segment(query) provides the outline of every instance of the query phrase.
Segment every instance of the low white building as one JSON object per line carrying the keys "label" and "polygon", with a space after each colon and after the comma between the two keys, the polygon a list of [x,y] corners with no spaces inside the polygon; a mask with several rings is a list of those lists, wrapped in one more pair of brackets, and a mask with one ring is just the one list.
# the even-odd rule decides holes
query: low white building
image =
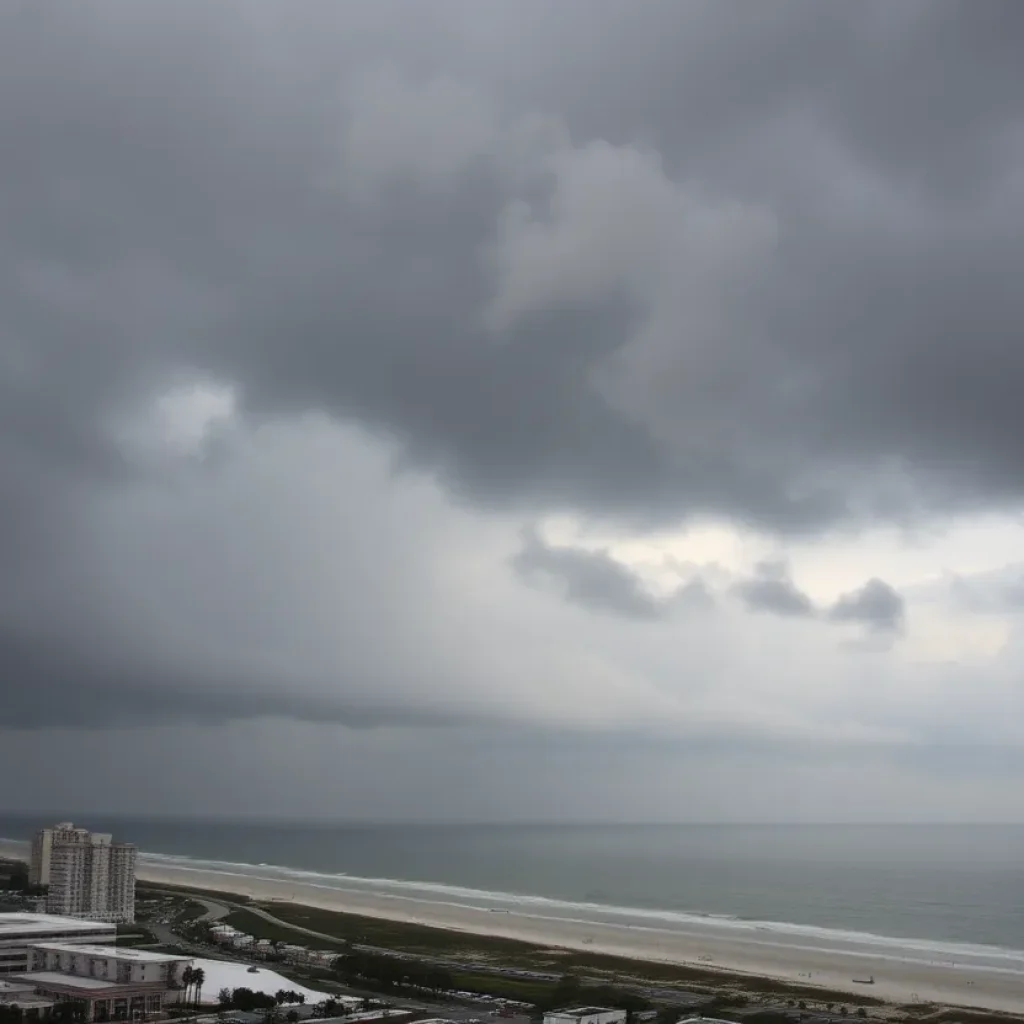
{"label": "low white building", "polygon": [[181,986],[183,972],[193,958],[109,945],[53,943],[35,943],[30,948],[32,960],[32,971],[54,971],[81,977],[98,978],[125,984],[163,983],[166,990]]}
{"label": "low white building", "polygon": [[32,969],[18,978],[18,984],[31,985],[38,995],[56,1001],[74,1001],[84,1008],[86,1022],[128,1020],[161,1013],[167,1002],[181,992],[184,971],[192,962],[192,958],[127,948],[86,944],[38,943],[30,947]]}
{"label": "low white building", "polygon": [[341,954],[335,950],[309,950],[308,962],[314,965],[331,967]]}
{"label": "low white building", "polygon": [[92,921],[44,914],[20,913],[0,913],[0,977],[29,970],[29,946],[34,943],[57,942],[72,944],[87,943],[114,943],[116,939],[116,926],[110,922]]}
{"label": "low white building", "polygon": [[580,1007],[549,1012],[544,1015],[543,1024],[625,1024],[628,1013],[624,1010],[588,1006]]}

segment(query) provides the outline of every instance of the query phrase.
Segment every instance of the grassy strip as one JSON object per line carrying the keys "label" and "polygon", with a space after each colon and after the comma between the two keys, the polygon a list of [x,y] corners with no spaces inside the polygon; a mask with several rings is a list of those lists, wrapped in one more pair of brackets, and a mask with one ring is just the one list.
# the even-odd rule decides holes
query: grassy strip
{"label": "grassy strip", "polygon": [[[278,925],[258,915],[246,910],[234,910],[225,917],[222,922],[256,938],[263,938],[271,940],[317,947],[336,948],[340,951],[344,948],[345,939],[342,934],[333,942],[326,939],[317,939],[296,931],[290,927]],[[319,929],[329,934],[336,934],[336,929]],[[314,924],[304,926],[314,928]]]}
{"label": "grassy strip", "polygon": [[497,954],[503,957],[532,957],[542,952],[543,947],[510,939],[457,932],[439,928],[324,910],[297,905],[272,903],[263,905],[273,915],[292,924],[333,935],[352,942],[410,952],[429,953],[433,955]]}
{"label": "grassy strip", "polygon": [[244,904],[252,902],[248,896],[234,893],[183,886],[178,884],[137,881],[136,886],[137,895],[147,898],[153,898],[170,893],[179,894],[184,897],[198,897],[231,904]]}
{"label": "grassy strip", "polygon": [[545,1002],[555,991],[557,983],[551,982],[533,981],[504,977],[487,973],[463,972],[453,972],[452,976],[455,987],[459,990],[491,995],[516,1001],[522,1001],[536,1004]]}

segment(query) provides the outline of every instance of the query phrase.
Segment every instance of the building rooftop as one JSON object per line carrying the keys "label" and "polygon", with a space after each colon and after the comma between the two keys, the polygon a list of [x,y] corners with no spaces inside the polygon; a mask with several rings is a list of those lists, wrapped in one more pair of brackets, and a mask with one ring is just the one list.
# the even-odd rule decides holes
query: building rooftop
{"label": "building rooftop", "polygon": [[18,976],[31,984],[46,987],[56,985],[71,988],[94,990],[99,990],[125,987],[124,984],[96,978],[71,975],[55,972],[27,972]]}
{"label": "building rooftop", "polygon": [[548,1015],[552,1016],[571,1017],[579,1019],[597,1014],[614,1012],[613,1008],[589,1006],[564,1009],[553,1011]]}
{"label": "building rooftop", "polygon": [[24,984],[19,984],[6,980],[0,980],[0,1000],[3,999],[4,994],[14,992],[33,993],[32,987]]}
{"label": "building rooftop", "polygon": [[57,931],[70,932],[95,932],[99,930],[114,932],[115,926],[108,922],[92,921],[46,914],[16,912],[14,913],[0,913],[0,939],[11,937],[29,936],[35,934],[46,935]]}
{"label": "building rooftop", "polygon": [[698,1015],[694,1015],[679,1019],[678,1024],[735,1024],[735,1022],[719,1018],[705,1017]]}
{"label": "building rooftop", "polygon": [[178,962],[192,959],[192,957],[154,952],[132,948],[107,945],[66,943],[33,943],[32,948],[46,951],[63,952],[135,962]]}

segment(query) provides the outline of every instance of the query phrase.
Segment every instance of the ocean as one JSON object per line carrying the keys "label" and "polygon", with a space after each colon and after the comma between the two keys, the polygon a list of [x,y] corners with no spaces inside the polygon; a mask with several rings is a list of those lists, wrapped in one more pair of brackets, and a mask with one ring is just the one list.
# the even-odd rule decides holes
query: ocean
{"label": "ocean", "polygon": [[[991,965],[992,969],[1024,970],[1024,826],[970,825],[404,825],[161,820],[70,816],[75,822],[137,844],[146,860],[171,866],[298,881],[330,888],[406,896],[476,907],[519,910],[541,916],[686,931],[696,929],[763,934],[781,942],[916,958]],[[0,816],[0,837],[25,841],[46,819]]]}

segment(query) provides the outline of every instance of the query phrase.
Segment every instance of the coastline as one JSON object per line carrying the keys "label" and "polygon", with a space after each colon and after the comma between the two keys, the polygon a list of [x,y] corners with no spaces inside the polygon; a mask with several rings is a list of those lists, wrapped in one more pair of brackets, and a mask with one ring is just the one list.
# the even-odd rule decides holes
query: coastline
{"label": "coastline", "polygon": [[[547,947],[723,973],[723,986],[733,974],[813,987],[900,1004],[926,1003],[1024,1014],[1024,975],[1016,970],[887,956],[769,941],[764,938],[707,932],[691,933],[634,925],[557,919],[515,911],[496,913],[463,905],[334,888],[298,881],[268,879],[228,872],[147,863],[141,858],[136,875],[140,881],[232,893],[265,903],[278,902],[461,932],[516,940]],[[0,843],[0,856],[26,858],[28,844]],[[853,979],[874,977],[874,985],[859,984]]]}

